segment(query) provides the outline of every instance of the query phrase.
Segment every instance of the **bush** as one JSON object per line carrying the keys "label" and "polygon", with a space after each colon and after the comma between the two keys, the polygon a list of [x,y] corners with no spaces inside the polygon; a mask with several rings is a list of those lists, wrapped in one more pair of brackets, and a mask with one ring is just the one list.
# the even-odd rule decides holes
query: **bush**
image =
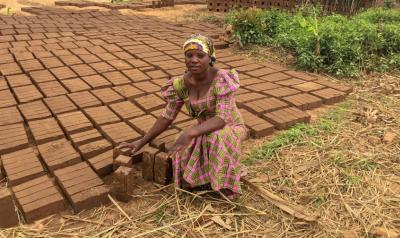
{"label": "bush", "polygon": [[292,51],[297,57],[297,64],[299,68],[315,71],[324,71],[339,77],[357,77],[361,71],[385,71],[400,68],[400,10],[379,8],[368,10],[352,17],[348,17],[337,15],[323,16],[317,8],[305,8],[292,13],[276,10],[262,10],[258,9],[234,10],[227,15],[226,22],[232,25],[237,38],[242,45],[254,44],[263,45],[277,45]]}

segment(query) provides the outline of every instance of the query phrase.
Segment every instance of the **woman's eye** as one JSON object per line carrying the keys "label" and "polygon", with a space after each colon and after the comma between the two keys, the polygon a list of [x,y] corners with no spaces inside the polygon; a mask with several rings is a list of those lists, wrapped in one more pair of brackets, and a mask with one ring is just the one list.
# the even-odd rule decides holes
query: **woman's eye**
{"label": "woman's eye", "polygon": [[200,58],[204,58],[205,56],[205,54],[198,54],[197,57]]}

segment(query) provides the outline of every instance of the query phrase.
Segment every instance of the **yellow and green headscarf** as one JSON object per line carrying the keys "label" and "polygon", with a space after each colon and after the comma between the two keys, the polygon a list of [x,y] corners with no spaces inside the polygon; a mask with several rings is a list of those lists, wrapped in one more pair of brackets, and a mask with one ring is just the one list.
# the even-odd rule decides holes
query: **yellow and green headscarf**
{"label": "yellow and green headscarf", "polygon": [[183,45],[184,53],[185,53],[189,50],[193,50],[193,49],[202,51],[207,54],[210,58],[211,59],[211,63],[209,64],[213,65],[215,63],[216,59],[215,49],[212,40],[205,36],[198,34],[194,34],[189,37],[189,38]]}

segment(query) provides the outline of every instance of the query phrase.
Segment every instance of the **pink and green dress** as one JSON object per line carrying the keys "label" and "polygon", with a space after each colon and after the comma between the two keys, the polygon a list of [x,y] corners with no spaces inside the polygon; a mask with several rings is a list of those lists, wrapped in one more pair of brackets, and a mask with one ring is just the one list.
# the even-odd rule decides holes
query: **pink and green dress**
{"label": "pink and green dress", "polygon": [[185,86],[183,77],[178,77],[168,80],[167,85],[162,88],[162,93],[167,101],[167,105],[161,116],[173,121],[185,103],[191,117],[196,119],[201,123],[212,117],[217,116],[224,120],[226,124],[224,128],[198,137],[194,139],[186,150],[179,153],[173,159],[174,176],[175,186],[180,187],[184,184],[188,184],[192,187],[208,184],[210,184],[213,190],[219,191],[220,190],[232,192],[235,194],[241,193],[240,178],[244,170],[240,162],[241,154],[241,140],[245,137],[246,131],[243,121],[234,99],[235,91],[240,87],[238,75],[235,71],[219,70],[211,85],[209,90],[204,98],[194,101],[189,99],[188,92]]}

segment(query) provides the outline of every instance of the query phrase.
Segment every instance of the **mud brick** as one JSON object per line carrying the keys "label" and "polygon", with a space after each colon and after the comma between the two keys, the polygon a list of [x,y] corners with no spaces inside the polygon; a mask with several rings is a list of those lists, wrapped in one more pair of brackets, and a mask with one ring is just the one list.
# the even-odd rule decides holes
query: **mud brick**
{"label": "mud brick", "polygon": [[[94,63],[101,62],[101,59],[96,56],[91,54],[85,55],[80,54],[79,56],[85,63],[89,64]],[[94,66],[92,65],[91,65],[92,67]]]}
{"label": "mud brick", "polygon": [[154,94],[150,94],[139,98],[135,98],[134,100],[137,104],[140,107],[147,112],[148,112],[163,108],[164,107],[166,103],[161,98]]}
{"label": "mud brick", "polygon": [[279,87],[281,88],[277,88],[270,90],[262,92],[270,96],[272,96],[278,98],[280,98],[296,94],[301,93],[301,91],[294,89],[286,87]]}
{"label": "mud brick", "polygon": [[68,97],[81,109],[89,107],[98,106],[102,105],[101,101],[99,100],[92,94],[88,91],[85,91],[81,92],[77,92],[68,94]]}
{"label": "mud brick", "polygon": [[15,94],[19,102],[22,103],[33,101],[43,98],[43,96],[34,85],[26,85],[28,86],[24,86],[13,88]]}
{"label": "mud brick", "polygon": [[290,127],[298,123],[303,122],[309,122],[310,120],[310,115],[294,107],[288,107],[290,108],[286,108],[275,111],[269,112],[264,114],[263,117],[267,120],[274,124],[276,128],[280,130],[289,128]]}
{"label": "mud brick", "polygon": [[96,71],[89,66],[90,65],[83,64],[79,64],[77,65],[72,65],[71,67],[73,71],[77,74],[82,77],[83,76],[87,76],[96,74]]}
{"label": "mud brick", "polygon": [[352,92],[352,87],[344,85],[343,85],[336,83],[323,79],[317,79],[317,80],[313,82],[332,88],[336,90],[344,92],[348,94]]}
{"label": "mud brick", "polygon": [[325,88],[325,86],[312,82],[307,82],[305,83],[294,85],[292,87],[303,92],[310,92],[318,90]]}
{"label": "mud brick", "polygon": [[28,72],[38,70],[43,70],[44,68],[41,64],[37,59],[33,59],[29,60],[19,61],[19,63],[25,72]]}
{"label": "mud brick", "polygon": [[9,89],[7,82],[3,76],[0,76],[0,90],[5,90]]}
{"label": "mud brick", "polygon": [[145,113],[138,107],[131,102],[129,101],[123,101],[125,102],[114,103],[116,104],[111,104],[110,107],[119,117],[126,121],[133,118],[144,115]]}
{"label": "mud brick", "polygon": [[247,72],[245,73],[247,74],[254,77],[258,77],[274,73],[278,72],[276,70],[269,68],[265,67],[263,68]]}
{"label": "mud brick", "polygon": [[61,140],[54,141],[44,144],[39,145],[38,148],[40,154],[44,162],[51,173],[58,169],[62,168],[78,163],[82,161],[80,156],[70,143],[70,142],[65,139],[59,139]]}
{"label": "mud brick", "polygon": [[276,73],[275,73],[267,75],[260,77],[260,79],[266,81],[271,82],[275,82],[284,80],[292,78],[292,77],[287,74],[280,72]]}
{"label": "mud brick", "polygon": [[[120,59],[126,60],[127,59],[133,59],[133,56],[127,52],[123,52],[121,48],[121,51],[117,52],[114,52],[112,53]],[[111,50],[109,49],[108,49],[109,51]],[[118,47],[117,45],[116,47]]]}
{"label": "mud brick", "polygon": [[243,107],[249,111],[257,115],[260,115],[266,112],[272,111],[287,107],[289,105],[288,104],[281,100],[271,97],[270,98],[266,98],[253,101],[249,102],[243,104]]}
{"label": "mud brick", "polygon": [[74,111],[76,112],[71,112],[57,115],[57,118],[66,133],[70,135],[73,134],[94,129],[93,125],[92,124],[86,116],[80,111]]}
{"label": "mud brick", "polygon": [[41,144],[60,139],[64,138],[64,134],[62,130],[55,119],[53,118],[46,118],[48,119],[44,119],[32,121],[29,122],[29,126],[37,145]]}
{"label": "mud brick", "polygon": [[61,96],[46,98],[44,100],[46,104],[54,115],[73,111],[77,110],[77,108],[67,96],[63,95]]}
{"label": "mud brick", "polygon": [[9,75],[18,74],[22,73],[22,71],[20,67],[19,67],[17,63],[8,63],[4,64],[1,64],[0,67],[0,72],[4,75]]}
{"label": "mud brick", "polygon": [[291,86],[307,83],[307,81],[295,78],[290,78],[288,79],[276,82],[275,83],[282,86]]}
{"label": "mud brick", "polygon": [[247,86],[251,85],[256,84],[264,83],[264,81],[258,78],[246,78],[248,79],[244,79],[242,80],[241,78],[240,82],[241,86]]}
{"label": "mud brick", "polygon": [[111,111],[107,106],[101,106],[99,107],[93,107],[84,109],[84,111],[88,116],[93,123],[98,126],[103,125],[109,124],[121,121],[116,114]]}
{"label": "mud brick", "polygon": [[75,78],[73,79],[63,80],[62,83],[69,92],[75,92],[89,90],[91,89],[90,86],[81,79],[79,78]]}
{"label": "mud brick", "polygon": [[108,64],[104,62],[97,62],[93,63],[88,64],[99,73],[103,73],[113,71],[115,71],[115,68]]}
{"label": "mud brick", "polygon": [[273,125],[267,121],[259,117],[244,109],[241,109],[240,111],[244,120],[246,126],[249,128],[251,137],[255,138],[259,138],[272,134],[274,130],[274,125]]}
{"label": "mud brick", "polygon": [[164,185],[171,183],[172,179],[172,159],[165,154],[167,153],[161,152],[157,154],[156,153],[154,164],[154,181],[157,183]]}
{"label": "mud brick", "polygon": [[124,97],[124,98],[129,100],[143,96],[146,94],[145,92],[141,90],[134,86],[130,85],[123,85],[119,86],[113,87],[114,90]]}
{"label": "mud brick", "polygon": [[[242,61],[234,61],[238,63],[238,64],[242,64],[242,66],[238,67],[232,65],[230,66],[235,67],[235,70],[239,72],[246,72],[251,71],[262,68],[263,67],[262,65],[251,63],[253,64],[247,64],[247,62],[244,63],[246,64],[239,63]],[[234,63],[233,61],[232,63]]]}
{"label": "mud brick", "polygon": [[160,86],[153,83],[149,81],[147,82],[142,82],[134,83],[134,86],[144,91],[148,94],[158,92],[162,89],[161,88]]}
{"label": "mud brick", "polygon": [[121,60],[116,58],[116,59],[108,61],[106,61],[116,69],[119,70],[125,70],[132,69],[132,66],[125,61],[126,60]]}
{"label": "mud brick", "polygon": [[160,70],[155,70],[153,71],[147,71],[146,74],[153,79],[164,78],[168,77],[168,75],[162,71]]}
{"label": "mud brick", "polygon": [[346,93],[334,89],[328,88],[326,89],[322,89],[317,91],[311,92],[314,95],[319,97],[323,99],[323,103],[326,104],[333,104],[341,101],[345,99],[346,95]]}
{"label": "mud brick", "polygon": [[77,76],[77,74],[72,71],[69,67],[65,66],[61,67],[55,68],[51,68],[50,70],[59,80],[63,80],[72,78],[76,78]]}
{"label": "mud brick", "polygon": [[245,86],[245,88],[256,92],[260,92],[268,90],[273,89],[280,87],[280,86],[273,83],[267,82],[263,82],[265,83],[261,83],[249,85]]}
{"label": "mud brick", "polygon": [[142,60],[138,59],[126,59],[126,61],[136,68],[141,68],[145,67],[150,66],[148,63]]}
{"label": "mud brick", "polygon": [[84,162],[56,171],[55,174],[56,180],[64,192],[67,198],[72,205],[75,212],[79,212],[85,209],[91,209],[91,208],[106,204],[108,201],[107,195],[109,191],[105,186],[103,182],[94,171],[90,168],[86,162]]}
{"label": "mud brick", "polygon": [[29,144],[28,141],[27,135],[23,124],[21,123],[17,123],[19,124],[14,124],[10,125],[0,126],[0,154],[9,153],[16,150],[27,148]]}
{"label": "mud brick", "polygon": [[19,225],[19,220],[16,212],[15,209],[11,192],[6,188],[4,188],[0,187],[0,215],[1,213],[0,220],[0,228],[8,228]]}
{"label": "mud brick", "polygon": [[[133,161],[132,156],[128,155],[123,155],[121,154],[116,157],[113,163],[113,167],[114,171],[118,169],[120,166],[131,167],[133,166]],[[129,154],[131,152],[129,148]]]}
{"label": "mud brick", "polygon": [[129,120],[128,123],[132,127],[143,135],[147,133],[151,128],[154,124],[156,122],[157,118],[151,115],[146,115],[139,117]]}
{"label": "mud brick", "polygon": [[103,139],[103,137],[97,129],[93,129],[91,130],[90,130],[74,134],[70,135],[71,140],[75,147],[79,147],[81,145],[87,144],[93,142]]}
{"label": "mud brick", "polygon": [[143,152],[142,171],[142,178],[148,181],[154,181],[154,168],[155,156],[158,152],[158,149],[150,147],[147,147]]}
{"label": "mud brick", "polygon": [[56,57],[48,57],[46,58],[40,58],[40,60],[45,67],[48,68],[54,68],[64,66],[64,64]]}
{"label": "mud brick", "polygon": [[93,88],[103,88],[110,87],[112,84],[103,77],[104,76],[98,75],[92,75],[90,76],[86,76],[82,77],[83,80]]}
{"label": "mud brick", "polygon": [[110,88],[105,88],[101,89],[91,90],[91,91],[102,103],[107,105],[108,104],[115,103],[119,102],[124,101],[124,98],[116,92]]}
{"label": "mud brick", "polygon": [[301,93],[303,94],[299,94],[286,97],[282,98],[285,101],[298,108],[302,110],[309,110],[314,108],[319,107],[323,104],[322,99],[321,99],[317,97],[306,93]]}
{"label": "mud brick", "polygon": [[51,117],[51,113],[44,103],[40,100],[36,101],[23,104],[19,104],[18,106],[24,118],[28,121],[47,118]]}
{"label": "mud brick", "polygon": [[41,164],[39,159],[36,155],[32,148],[29,148],[20,150],[7,154],[3,154],[1,157],[2,162],[5,174],[7,175],[9,185],[15,186],[41,176],[45,174],[45,172]]}
{"label": "mud brick", "polygon": [[46,82],[38,84],[38,86],[45,96],[46,97],[58,96],[61,95],[66,94],[68,93],[66,89],[57,81],[49,81],[51,82]]}
{"label": "mud brick", "polygon": [[190,128],[195,126],[198,125],[197,121],[195,120],[191,120],[184,122],[176,123],[175,126],[176,127],[181,131],[183,131]]}
{"label": "mud brick", "polygon": [[13,106],[17,104],[13,95],[10,91],[11,90],[5,89],[7,90],[1,90],[0,93],[0,108],[3,107],[8,107]]}
{"label": "mud brick", "polygon": [[38,71],[34,71],[29,73],[32,79],[36,84],[39,83],[51,81],[53,81],[57,79],[47,70],[40,70]]}
{"label": "mud brick", "polygon": [[124,70],[122,71],[130,80],[134,82],[138,82],[143,81],[150,80],[150,77],[145,74],[141,71],[137,69],[131,69],[127,70]]}
{"label": "mud brick", "polygon": [[78,146],[78,149],[80,153],[81,153],[83,158],[87,160],[100,154],[112,149],[112,144],[107,141],[108,140],[102,139],[100,140],[99,140],[83,144]]}
{"label": "mud brick", "polygon": [[118,85],[122,85],[131,83],[131,82],[125,75],[118,71],[110,71],[112,72],[107,72],[103,73],[103,76],[110,82],[115,86]]}
{"label": "mud brick", "polygon": [[176,141],[179,131],[176,129],[168,129],[152,140],[150,143],[151,146],[158,148],[162,151],[167,151],[170,145],[171,145]]}
{"label": "mud brick", "polygon": [[297,78],[308,81],[313,81],[317,79],[316,77],[306,73],[297,71],[293,71],[289,70],[290,71],[284,71],[284,73],[296,78]]}
{"label": "mud brick", "polygon": [[122,166],[120,166],[113,174],[113,185],[117,187],[116,188],[117,192],[126,193],[132,193],[134,188],[134,176],[133,169],[128,167]]}
{"label": "mud brick", "polygon": [[124,122],[120,122],[118,123],[117,123],[101,126],[101,130],[107,139],[112,142],[114,146],[116,146],[121,143],[124,142],[132,142],[140,138],[142,136],[141,135]]}
{"label": "mud brick", "polygon": [[90,165],[100,177],[103,177],[112,173],[113,169],[113,152],[114,151],[110,150],[106,152],[105,152],[94,157],[89,159],[88,162]]}
{"label": "mud brick", "polygon": [[14,75],[6,76],[6,78],[10,87],[15,87],[28,85],[32,84],[31,80],[29,78],[26,74],[17,74],[19,75]]}
{"label": "mud brick", "polygon": [[20,113],[17,108],[18,107],[10,107],[8,108],[0,108],[0,116],[1,114],[0,121],[0,126],[11,124],[13,124],[23,122],[23,119]]}
{"label": "mud brick", "polygon": [[67,65],[75,65],[83,63],[77,56],[73,55],[65,55],[63,56],[59,56],[59,57],[64,64]]}
{"label": "mud brick", "polygon": [[238,105],[240,105],[244,103],[254,101],[260,99],[268,97],[264,95],[259,93],[251,92],[250,93],[246,93],[238,95],[235,96],[235,101],[236,101]]}

